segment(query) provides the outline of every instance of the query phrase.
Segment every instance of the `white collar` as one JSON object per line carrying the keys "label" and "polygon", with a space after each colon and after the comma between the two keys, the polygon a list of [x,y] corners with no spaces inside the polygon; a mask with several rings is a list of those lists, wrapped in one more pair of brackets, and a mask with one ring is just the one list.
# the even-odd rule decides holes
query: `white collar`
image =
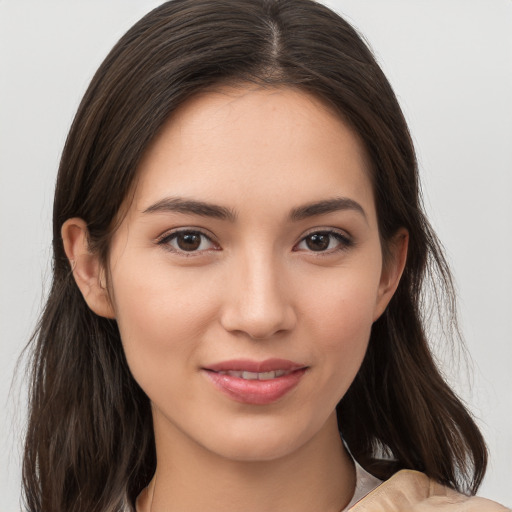
{"label": "white collar", "polygon": [[376,478],[359,465],[358,462],[353,459],[355,465],[356,473],[356,485],[353,497],[349,503],[341,512],[346,512],[358,502],[380,485],[383,483],[380,479]]}

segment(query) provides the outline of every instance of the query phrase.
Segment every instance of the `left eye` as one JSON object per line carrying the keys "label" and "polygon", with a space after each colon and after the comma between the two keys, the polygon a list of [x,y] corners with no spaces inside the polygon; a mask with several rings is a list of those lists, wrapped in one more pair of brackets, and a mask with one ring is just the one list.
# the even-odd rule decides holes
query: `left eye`
{"label": "left eye", "polygon": [[211,239],[204,234],[198,231],[179,231],[170,234],[159,241],[159,244],[168,246],[170,250],[177,252],[188,252],[186,253],[198,252],[211,249],[215,247],[215,245]]}
{"label": "left eye", "polygon": [[331,231],[319,231],[310,234],[305,237],[297,244],[296,249],[299,250],[304,250],[316,252],[324,252],[344,249],[350,245],[350,240],[345,236],[340,233]]}

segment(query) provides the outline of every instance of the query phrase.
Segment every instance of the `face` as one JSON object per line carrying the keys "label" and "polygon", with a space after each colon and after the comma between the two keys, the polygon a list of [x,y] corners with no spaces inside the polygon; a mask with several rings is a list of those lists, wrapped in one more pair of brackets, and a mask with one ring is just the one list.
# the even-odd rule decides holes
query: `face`
{"label": "face", "polygon": [[395,273],[384,270],[374,201],[362,144],[348,127],[315,98],[291,89],[265,90],[253,88],[204,93],[190,100],[174,114],[147,152],[141,164],[134,199],[112,242],[109,267],[111,298],[130,370],[153,404],[155,429],[172,439],[183,438],[214,453],[237,460],[268,460],[292,452],[318,435],[334,417],[335,406],[350,386],[364,358],[372,324],[384,309],[394,289]]}

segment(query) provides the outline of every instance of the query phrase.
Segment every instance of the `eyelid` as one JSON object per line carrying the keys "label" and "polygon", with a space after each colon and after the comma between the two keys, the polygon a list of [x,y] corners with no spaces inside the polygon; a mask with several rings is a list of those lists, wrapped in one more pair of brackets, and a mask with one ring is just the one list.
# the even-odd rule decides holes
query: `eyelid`
{"label": "eyelid", "polygon": [[[183,226],[167,230],[155,239],[155,244],[160,245],[170,252],[188,257],[198,256],[210,251],[217,251],[221,249],[213,234],[202,228],[187,226]],[[304,250],[304,252],[308,252],[316,256],[328,255],[345,250],[355,244],[352,236],[344,230],[338,228],[328,227],[315,227],[306,231],[294,245],[292,250],[298,252],[297,246],[304,241],[308,237],[315,234],[327,234],[335,238],[339,241],[339,246],[334,248],[323,251]],[[213,248],[191,251],[180,250],[171,246],[169,241],[181,233],[195,233],[204,237],[215,246]]]}
{"label": "eyelid", "polygon": [[299,241],[306,237],[316,233],[324,233],[337,234],[348,240],[352,240],[352,235],[344,229],[332,227],[324,226],[320,226],[318,227],[310,228],[303,233],[300,237]]}
{"label": "eyelid", "polygon": [[[213,234],[207,232],[202,228],[185,226],[171,229],[164,232],[155,239],[155,244],[162,246],[168,251],[183,256],[188,257],[199,256],[207,252],[214,250],[220,250],[220,247]],[[174,237],[181,233],[197,233],[209,240],[215,247],[213,248],[194,251],[186,251],[174,248],[168,242]]]}
{"label": "eyelid", "polygon": [[328,227],[315,227],[305,232],[294,246],[293,250],[297,252],[302,249],[297,249],[297,246],[306,240],[310,236],[316,234],[327,234],[339,240],[339,246],[335,248],[323,251],[303,250],[315,256],[331,255],[331,254],[346,250],[355,244],[354,240],[352,236],[344,230],[338,228]]}

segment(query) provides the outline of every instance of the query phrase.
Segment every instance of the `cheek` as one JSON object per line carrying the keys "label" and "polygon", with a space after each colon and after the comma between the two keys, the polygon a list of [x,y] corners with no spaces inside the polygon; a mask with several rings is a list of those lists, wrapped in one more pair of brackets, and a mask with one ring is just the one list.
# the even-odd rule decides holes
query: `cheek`
{"label": "cheek", "polygon": [[325,340],[325,349],[336,351],[340,349],[340,340],[349,345],[360,343],[362,337],[366,338],[369,334],[372,325],[378,297],[380,272],[378,264],[372,265],[362,264],[355,268],[344,268],[336,269],[329,278],[316,282],[314,287],[308,287],[315,291],[304,297],[304,302],[301,309],[308,312],[309,318],[314,322],[319,338]]}
{"label": "cheek", "polygon": [[[358,296],[350,297],[333,297],[327,310],[317,316],[314,328],[317,354],[323,365],[327,369],[326,376],[333,376],[334,380],[341,379],[340,383],[343,388],[355,377],[366,351],[370,335],[372,323],[372,314],[373,308],[368,307],[368,302],[355,300]],[[362,299],[367,297],[358,297]]]}
{"label": "cheek", "polygon": [[308,312],[308,337],[314,340],[314,348],[317,362],[324,369],[323,382],[326,389],[331,389],[328,399],[335,405],[348,389],[359,369],[366,352],[371,331],[377,298],[380,272],[376,271],[378,265],[361,266],[360,270],[351,269],[346,271],[340,269],[332,279],[324,282],[308,298],[302,309]]}
{"label": "cheek", "polygon": [[[208,324],[215,315],[215,306],[206,293],[200,279],[189,279],[186,274],[169,272],[169,266],[148,265],[144,267],[131,265],[130,258],[126,256],[112,274],[112,285],[116,316],[127,360],[134,377],[142,387],[148,378],[154,378],[161,373],[167,374],[172,367],[173,372],[185,371],[192,362],[192,358]],[[140,268],[135,272],[131,271],[135,268]]]}

